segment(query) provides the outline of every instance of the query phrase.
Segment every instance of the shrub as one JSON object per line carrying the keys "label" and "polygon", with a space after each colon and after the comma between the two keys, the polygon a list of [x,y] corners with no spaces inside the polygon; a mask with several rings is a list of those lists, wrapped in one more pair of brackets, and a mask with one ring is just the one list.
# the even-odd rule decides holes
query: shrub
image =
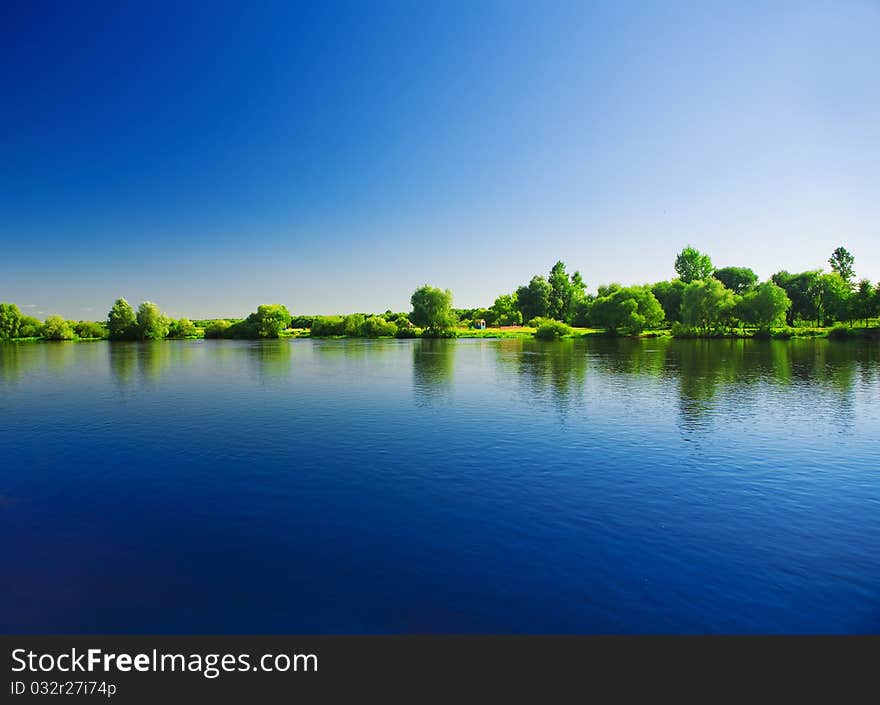
{"label": "shrub", "polygon": [[547,319],[541,319],[536,327],[535,337],[542,340],[556,340],[572,333],[572,328],[563,322]]}
{"label": "shrub", "polygon": [[107,331],[105,326],[97,322],[81,321],[74,325],[74,332],[79,338],[88,339],[99,339],[107,337]]}
{"label": "shrub", "polygon": [[223,338],[228,330],[232,325],[230,321],[226,320],[217,320],[212,322],[205,328],[204,335],[205,339],[212,339]]}
{"label": "shrub", "polygon": [[343,335],[345,334],[345,322],[343,316],[316,316],[312,322],[311,329],[311,335],[317,337]]}
{"label": "shrub", "polygon": [[417,338],[421,337],[421,330],[413,326],[404,326],[406,325],[398,327],[395,337],[402,339]]}
{"label": "shrub", "polygon": [[365,319],[361,325],[359,332],[361,336],[372,338],[387,336],[393,336],[397,333],[398,329],[397,325],[393,322],[387,321],[381,316],[372,316]]}
{"label": "shrub", "polygon": [[769,337],[776,339],[789,339],[795,335],[796,331],[793,327],[787,326],[783,326],[779,327],[773,328],[769,331]]}
{"label": "shrub", "polygon": [[680,338],[694,338],[699,337],[699,331],[694,327],[677,321],[672,323],[671,330],[673,337]]}
{"label": "shrub", "polygon": [[841,324],[836,324],[828,333],[828,337],[834,339],[845,339],[851,337],[858,336],[857,332],[845,325]]}
{"label": "shrub", "polygon": [[67,321],[60,316],[52,315],[45,320],[42,330],[42,336],[47,340],[72,340],[75,336],[73,329]]}

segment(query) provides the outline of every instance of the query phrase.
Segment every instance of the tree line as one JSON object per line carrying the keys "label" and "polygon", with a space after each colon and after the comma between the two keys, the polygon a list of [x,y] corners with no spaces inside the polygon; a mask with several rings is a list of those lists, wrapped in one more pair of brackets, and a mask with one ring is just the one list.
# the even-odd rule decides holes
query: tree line
{"label": "tree line", "polygon": [[677,277],[652,284],[625,286],[615,283],[599,286],[595,295],[588,293],[581,272],[568,273],[565,262],[557,261],[546,276],[537,274],[510,293],[498,296],[489,308],[453,309],[453,292],[428,285],[420,286],[410,298],[410,312],[358,313],[341,316],[293,316],[282,304],[264,304],[244,319],[177,320],[165,315],[154,302],[142,302],[136,311],[123,297],[114,302],[105,321],[71,321],[52,314],[43,321],[23,314],[15,304],[0,303],[0,340],[39,338],[47,340],[101,339],[122,340],[159,340],[169,338],[221,338],[244,339],[277,338],[297,330],[308,330],[313,337],[454,337],[455,329],[483,322],[492,327],[533,326],[537,337],[555,339],[572,333],[572,327],[601,329],[612,335],[638,335],[647,330],[666,328],[680,337],[743,334],[748,327],[754,335],[791,335],[797,326],[826,327],[833,324],[862,322],[868,328],[870,320],[880,315],[880,285],[855,277],[855,257],[843,247],[836,248],[829,258],[830,272],[818,269],[797,273],[781,270],[762,283],[751,268],[735,266],[715,268],[709,255],[689,245],[678,253],[673,264]]}

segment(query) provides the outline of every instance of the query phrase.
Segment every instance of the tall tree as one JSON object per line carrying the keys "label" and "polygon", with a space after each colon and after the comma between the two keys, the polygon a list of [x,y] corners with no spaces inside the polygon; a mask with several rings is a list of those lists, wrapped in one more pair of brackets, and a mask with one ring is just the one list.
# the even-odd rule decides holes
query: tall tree
{"label": "tall tree", "polygon": [[681,279],[675,279],[670,281],[664,281],[654,284],[652,288],[652,292],[662,306],[666,319],[669,323],[682,322],[682,314],[681,310],[684,291],[686,285]]}
{"label": "tall tree", "polygon": [[772,282],[764,282],[744,294],[736,306],[736,313],[744,322],[754,324],[760,328],[766,330],[785,321],[785,314],[791,307],[792,303],[784,289]]}
{"label": "tall tree", "polygon": [[490,309],[495,324],[500,326],[515,325],[522,325],[522,315],[518,309],[517,304],[517,297],[516,293],[498,296]]}
{"label": "tall tree", "polygon": [[860,319],[864,321],[866,328],[868,325],[868,319],[874,315],[877,306],[876,297],[876,293],[871,283],[868,279],[861,279],[853,296],[854,310],[855,315]]}
{"label": "tall tree", "polygon": [[724,267],[714,271],[713,276],[720,281],[729,289],[737,294],[741,294],[755,286],[759,278],[752,269],[744,267]]}
{"label": "tall tree", "polygon": [[836,248],[829,259],[829,263],[833,271],[840,275],[848,284],[852,284],[855,275],[854,270],[854,256],[845,248],[841,246]]}
{"label": "tall tree", "polygon": [[714,271],[714,267],[709,256],[688,245],[677,256],[675,262],[675,269],[681,280],[686,283],[709,278]]}
{"label": "tall tree", "polygon": [[517,300],[523,323],[527,323],[536,317],[549,317],[551,286],[543,276],[535,275],[528,285],[520,286],[516,292]]}
{"label": "tall tree", "polygon": [[0,339],[8,340],[19,336],[19,330],[22,320],[22,316],[16,304],[12,303],[0,303]]}
{"label": "tall tree", "polygon": [[123,297],[116,300],[109,313],[107,323],[110,340],[129,340],[134,339],[137,335],[137,321],[135,313],[130,304]]}
{"label": "tall tree", "polygon": [[550,295],[548,311],[549,316],[555,320],[566,321],[570,320],[574,314],[574,309],[578,301],[583,300],[586,286],[579,271],[574,272],[570,277],[567,273],[564,262],[558,260],[551,269],[548,279],[550,287]]}
{"label": "tall tree", "polygon": [[411,298],[412,312],[409,317],[414,325],[433,331],[445,330],[454,326],[456,318],[452,310],[452,293],[449,289],[443,290],[426,284],[415,291]]}
{"label": "tall tree", "polygon": [[793,274],[783,270],[773,275],[771,279],[774,283],[784,289],[793,304],[786,314],[787,325],[793,326],[797,320],[809,321],[816,320],[819,315],[819,304],[820,292],[819,281],[822,271],[814,270]]}
{"label": "tall tree", "polygon": [[167,336],[169,329],[169,319],[163,314],[155,303],[149,302],[143,302],[139,307],[136,318],[138,337],[143,340],[159,340],[163,339]]}
{"label": "tall tree", "polygon": [[718,330],[728,319],[731,314],[736,301],[735,295],[719,281],[713,278],[694,281],[686,287],[683,298],[682,311],[684,321],[705,331],[710,329]]}

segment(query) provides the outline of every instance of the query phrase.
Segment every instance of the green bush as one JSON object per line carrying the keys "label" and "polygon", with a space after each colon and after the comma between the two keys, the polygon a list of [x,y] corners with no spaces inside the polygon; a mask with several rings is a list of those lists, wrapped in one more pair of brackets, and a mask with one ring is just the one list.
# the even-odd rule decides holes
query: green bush
{"label": "green bush", "polygon": [[86,339],[99,339],[106,338],[108,334],[105,326],[98,322],[81,321],[74,325],[74,332],[79,338]]}
{"label": "green bush", "polygon": [[336,336],[345,334],[345,319],[341,316],[316,316],[312,322],[311,329],[311,335],[315,337]]}
{"label": "green bush", "polygon": [[395,337],[401,339],[417,338],[421,337],[421,330],[413,326],[408,326],[404,325],[398,327]]}
{"label": "green bush", "polygon": [[675,321],[671,327],[671,333],[673,337],[680,338],[694,338],[699,337],[699,331],[694,327]]}
{"label": "green bush", "polygon": [[564,336],[570,335],[572,331],[571,327],[562,322],[549,319],[540,319],[536,327],[535,338],[543,340],[556,340]]}
{"label": "green bush", "polygon": [[47,340],[72,340],[75,336],[74,332],[68,321],[57,315],[51,315],[45,320],[42,330],[42,337]]}
{"label": "green bush", "polygon": [[845,339],[851,337],[857,337],[861,334],[859,332],[843,324],[836,324],[828,333],[828,337],[834,339]]}
{"label": "green bush", "polygon": [[389,336],[394,336],[398,330],[397,324],[387,321],[381,316],[372,316],[365,319],[361,325],[359,334],[364,337],[373,338]]}
{"label": "green bush", "polygon": [[203,336],[207,339],[216,339],[225,337],[227,331],[232,325],[230,321],[226,320],[218,320],[210,322],[205,328]]}

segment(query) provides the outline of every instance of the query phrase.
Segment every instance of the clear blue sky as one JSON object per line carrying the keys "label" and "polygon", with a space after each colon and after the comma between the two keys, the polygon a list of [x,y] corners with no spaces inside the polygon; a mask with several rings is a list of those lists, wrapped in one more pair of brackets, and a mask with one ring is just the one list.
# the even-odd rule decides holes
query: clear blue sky
{"label": "clear blue sky", "polygon": [[880,1],[788,2],[410,2],[298,3],[289,2],[7,3],[0,30],[0,300],[18,302],[29,313],[59,313],[72,318],[103,318],[115,297],[155,301],[170,314],[194,317],[245,314],[260,303],[279,302],[300,313],[406,310],[412,289],[426,282],[453,289],[457,307],[486,305],[561,259],[583,272],[591,290],[606,282],[640,283],[670,278],[675,253],[688,242],[710,253],[716,265],[751,265],[763,279],[776,270],[820,268],[839,243],[855,253],[857,275],[880,279]]}

